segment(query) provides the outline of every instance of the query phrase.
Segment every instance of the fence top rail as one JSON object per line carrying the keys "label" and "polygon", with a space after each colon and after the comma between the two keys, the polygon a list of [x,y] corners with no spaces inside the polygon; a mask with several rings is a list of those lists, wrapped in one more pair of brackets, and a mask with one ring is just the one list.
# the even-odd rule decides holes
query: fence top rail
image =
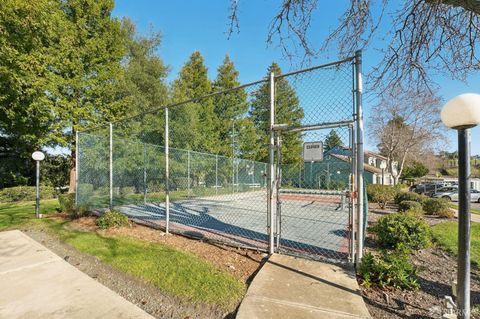
{"label": "fence top rail", "polygon": [[[214,92],[198,97],[177,102],[172,103],[147,110],[140,113],[129,116],[113,121],[93,127],[92,127],[77,131],[83,133],[91,131],[97,129],[99,129],[110,124],[114,124],[122,122],[136,118],[145,115],[155,113],[164,109],[177,107],[185,104],[198,102],[204,99],[231,92],[254,85],[262,83],[266,83],[270,81],[269,77],[265,77],[259,80],[243,84],[232,88]],[[319,65],[294,71],[274,76],[274,79],[276,79],[307,72],[319,69],[342,64],[348,62],[352,61],[356,58],[353,56],[344,59]]]}
{"label": "fence top rail", "polygon": [[289,76],[301,73],[303,73],[332,66],[339,65],[348,62],[352,61],[356,58],[354,57],[349,57],[344,59],[319,65],[294,71],[274,76],[275,79]]}

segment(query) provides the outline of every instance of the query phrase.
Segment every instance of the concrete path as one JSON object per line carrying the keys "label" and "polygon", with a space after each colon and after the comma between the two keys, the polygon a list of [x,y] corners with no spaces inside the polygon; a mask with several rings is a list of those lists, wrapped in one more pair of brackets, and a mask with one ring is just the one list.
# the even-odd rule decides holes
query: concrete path
{"label": "concrete path", "polygon": [[272,318],[296,318],[300,319],[321,318],[335,319],[340,318],[371,318],[362,297],[353,271],[347,271],[335,265],[301,259],[284,255],[275,254],[269,258],[268,262],[261,269],[253,281],[238,311],[237,319]]}
{"label": "concrete path", "polygon": [[0,318],[46,318],[50,319],[61,318],[122,318],[149,319],[153,317],[74,267],[43,246],[21,232],[17,230],[15,231],[0,232]]}

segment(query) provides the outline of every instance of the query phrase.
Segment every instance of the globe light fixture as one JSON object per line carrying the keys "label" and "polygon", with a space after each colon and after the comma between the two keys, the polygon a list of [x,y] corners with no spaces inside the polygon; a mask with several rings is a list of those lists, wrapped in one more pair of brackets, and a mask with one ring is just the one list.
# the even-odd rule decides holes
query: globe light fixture
{"label": "globe light fixture", "polygon": [[470,318],[470,215],[470,202],[471,198],[470,181],[470,128],[477,126],[480,122],[480,94],[467,93],[457,96],[446,103],[441,112],[441,120],[447,127],[458,130],[458,152],[459,156],[458,167],[458,186],[459,198],[458,221],[458,249],[457,272],[457,318]]}
{"label": "globe light fixture", "polygon": [[40,211],[40,191],[39,187],[40,173],[40,162],[44,160],[45,159],[45,155],[44,153],[39,151],[36,151],[32,153],[32,159],[36,161],[36,201],[35,212],[36,218],[41,218]]}

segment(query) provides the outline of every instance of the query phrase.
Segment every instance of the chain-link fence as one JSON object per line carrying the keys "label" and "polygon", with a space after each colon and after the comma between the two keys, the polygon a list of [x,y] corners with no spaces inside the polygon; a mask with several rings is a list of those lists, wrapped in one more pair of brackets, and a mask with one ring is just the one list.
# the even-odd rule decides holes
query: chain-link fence
{"label": "chain-link fence", "polygon": [[[353,58],[336,63],[282,75],[272,66],[271,78],[182,101],[173,95],[171,104],[93,130],[77,133],[77,191],[76,204],[94,210],[115,209],[142,223],[176,233],[237,246],[296,254],[345,261],[353,255],[353,221],[355,185],[353,177],[356,172],[357,118]],[[322,143],[321,159],[308,161],[302,156],[305,144]]]}

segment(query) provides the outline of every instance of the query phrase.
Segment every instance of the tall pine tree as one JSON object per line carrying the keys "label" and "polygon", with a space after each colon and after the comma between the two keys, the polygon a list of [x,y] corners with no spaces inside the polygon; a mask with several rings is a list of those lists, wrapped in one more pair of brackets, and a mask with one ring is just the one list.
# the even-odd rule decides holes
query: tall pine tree
{"label": "tall pine tree", "polygon": [[335,130],[332,129],[328,135],[327,136],[324,143],[324,150],[327,151],[331,150],[332,149],[337,146],[341,146],[343,145],[342,141],[340,137]]}
{"label": "tall pine tree", "polygon": [[[255,144],[250,151],[257,161],[268,162],[269,121],[270,115],[270,83],[265,83],[257,92],[254,97],[250,111],[250,115],[253,120],[253,124],[257,132],[257,136]],[[275,79],[275,122],[292,126],[299,126],[304,115],[303,109],[299,106],[299,100],[294,89],[291,86],[286,78],[283,77]],[[300,133],[287,133],[282,135],[282,161],[286,164],[301,163],[301,154],[302,142]],[[277,63],[272,63],[268,69],[268,76],[273,72],[276,76],[281,75],[281,70]]]}
{"label": "tall pine tree", "polygon": [[[219,135],[220,143],[218,151],[220,155],[240,157],[239,148],[239,139],[242,134],[245,119],[248,109],[247,94],[243,88],[223,94],[216,95],[214,99],[216,119],[216,129]],[[238,78],[239,73],[227,54],[222,64],[217,69],[218,73],[213,85],[214,91],[216,92],[231,89],[240,85]]]}
{"label": "tall pine tree", "polygon": [[[219,135],[216,129],[216,119],[214,108],[213,98],[209,97],[200,99],[196,101],[172,108],[171,113],[172,146],[177,147],[212,153],[217,153],[219,146]],[[174,81],[172,89],[172,99],[177,102],[201,97],[212,92],[212,84],[208,78],[207,71],[203,58],[199,51],[195,51],[190,57],[179,73],[179,77]]]}

